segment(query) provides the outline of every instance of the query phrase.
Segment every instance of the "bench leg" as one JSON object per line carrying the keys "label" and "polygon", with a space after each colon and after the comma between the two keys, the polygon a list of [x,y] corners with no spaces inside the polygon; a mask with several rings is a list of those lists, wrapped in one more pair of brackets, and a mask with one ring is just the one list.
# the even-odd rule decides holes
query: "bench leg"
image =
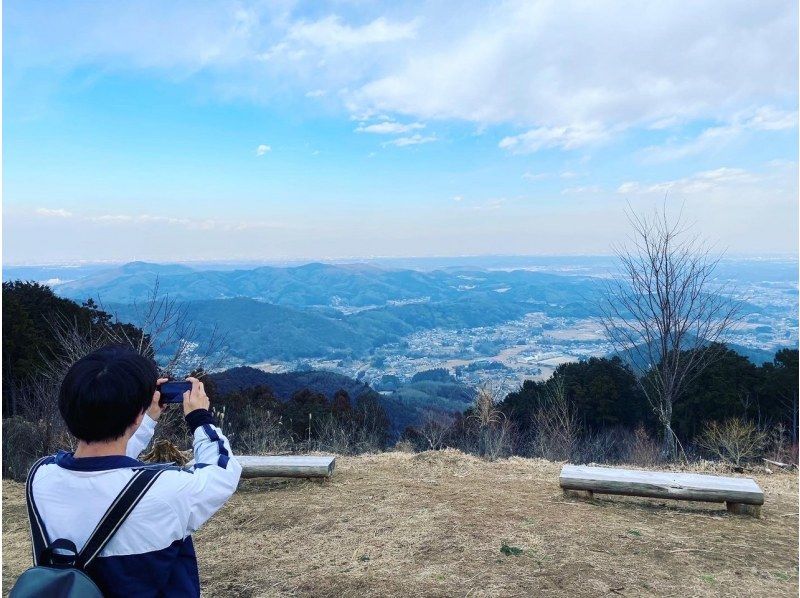
{"label": "bench leg", "polygon": [[590,500],[594,499],[594,492],[590,490],[584,490],[586,491],[578,490],[562,489],[565,497],[574,498],[584,496]]}
{"label": "bench leg", "polygon": [[729,514],[742,515],[747,515],[759,518],[761,511],[761,505],[753,505],[731,502],[726,502],[726,507]]}

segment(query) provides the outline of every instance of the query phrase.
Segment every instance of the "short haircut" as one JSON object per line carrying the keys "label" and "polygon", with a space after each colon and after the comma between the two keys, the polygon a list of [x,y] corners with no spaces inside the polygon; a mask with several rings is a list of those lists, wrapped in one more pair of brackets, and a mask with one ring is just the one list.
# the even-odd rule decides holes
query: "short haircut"
{"label": "short haircut", "polygon": [[113,345],[96,350],[77,361],[69,369],[62,382],[59,397],[59,410],[70,432],[79,439],[87,442],[108,441],[120,438],[126,430],[150,404],[156,388],[158,371],[154,362],[128,347]]}

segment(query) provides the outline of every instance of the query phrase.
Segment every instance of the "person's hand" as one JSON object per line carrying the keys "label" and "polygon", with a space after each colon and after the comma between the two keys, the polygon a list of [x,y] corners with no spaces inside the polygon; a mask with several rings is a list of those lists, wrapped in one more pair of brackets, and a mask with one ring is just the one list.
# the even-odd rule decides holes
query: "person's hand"
{"label": "person's hand", "polygon": [[200,409],[208,410],[210,406],[209,399],[204,390],[203,382],[193,377],[187,377],[186,380],[191,382],[192,386],[191,391],[186,391],[183,396],[184,397],[183,404],[184,414],[187,415],[193,411]]}
{"label": "person's hand", "polygon": [[[157,420],[163,411],[164,407],[161,403],[161,392],[157,389],[154,393],[150,405],[146,411],[148,416],[154,420]],[[168,378],[159,378],[157,381],[157,387],[168,381]]]}

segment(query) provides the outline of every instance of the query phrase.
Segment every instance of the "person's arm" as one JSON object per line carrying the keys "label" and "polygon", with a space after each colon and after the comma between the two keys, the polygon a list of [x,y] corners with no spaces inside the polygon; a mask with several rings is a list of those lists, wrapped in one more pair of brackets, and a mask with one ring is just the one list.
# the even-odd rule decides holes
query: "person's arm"
{"label": "person's arm", "polygon": [[137,458],[149,443],[154,433],[157,422],[146,413],[143,418],[141,424],[133,435],[128,441],[126,448],[126,454],[128,457]]}
{"label": "person's arm", "polygon": [[218,510],[223,506],[236,489],[241,475],[241,466],[232,454],[230,443],[216,424],[209,410],[209,401],[205,393],[201,382],[194,378],[188,378],[192,383],[192,390],[184,394],[184,409],[187,424],[194,435],[193,445],[195,465],[192,473],[188,474],[179,494],[181,498],[174,505],[188,533],[194,532]]}
{"label": "person's arm", "polygon": [[[156,427],[156,421],[161,415],[163,408],[160,404],[160,392],[156,390],[151,400],[151,403],[143,417],[142,422],[128,442],[126,448],[126,455],[136,459],[147,446],[152,438]],[[157,386],[167,381],[167,378],[162,378],[157,380]]]}

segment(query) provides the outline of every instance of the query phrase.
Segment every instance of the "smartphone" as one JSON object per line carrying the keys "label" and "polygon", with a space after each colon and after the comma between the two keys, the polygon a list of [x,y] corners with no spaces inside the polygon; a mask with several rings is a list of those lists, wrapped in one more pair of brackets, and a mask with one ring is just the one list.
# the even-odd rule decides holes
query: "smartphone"
{"label": "smartphone", "polygon": [[161,394],[160,402],[163,404],[174,403],[183,403],[183,393],[191,390],[192,386],[191,382],[187,381],[169,381],[161,384],[158,388]]}

